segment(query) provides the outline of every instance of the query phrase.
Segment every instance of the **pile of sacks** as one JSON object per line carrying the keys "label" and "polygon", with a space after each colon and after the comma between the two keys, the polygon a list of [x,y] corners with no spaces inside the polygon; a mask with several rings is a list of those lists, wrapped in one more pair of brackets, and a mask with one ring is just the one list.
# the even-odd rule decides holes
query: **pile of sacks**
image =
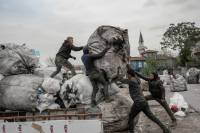
{"label": "pile of sacks", "polygon": [[200,83],[200,69],[195,68],[192,68],[188,69],[188,70],[186,74],[187,82],[190,84],[196,84]]}
{"label": "pile of sacks", "polygon": [[160,79],[163,81],[163,85],[167,87],[169,87],[172,92],[187,91],[187,84],[186,80],[182,75],[178,74],[174,75],[176,76],[170,75],[169,75],[167,70],[164,70],[163,73],[163,75],[159,75]]}
{"label": "pile of sacks", "polygon": [[19,75],[15,75],[6,77],[0,81],[0,108],[2,109],[15,110],[34,111],[38,110],[41,112],[47,109],[55,109],[60,108],[58,107],[60,106],[55,103],[56,98],[54,97],[56,94],[60,89],[60,81],[59,81],[55,79],[48,78],[44,79],[40,77],[30,74],[21,74]]}
{"label": "pile of sacks", "polygon": [[96,113],[101,112],[103,116],[103,124],[105,125],[106,129],[110,131],[114,131],[121,130],[122,128],[126,129],[127,128],[127,124],[128,116],[132,103],[132,101],[129,97],[124,95],[115,83],[112,83],[109,87],[109,92],[110,98],[114,101],[112,101],[108,103],[104,102],[104,98],[102,92],[103,86],[99,85],[98,85],[100,90],[98,92],[96,97],[97,103],[98,103],[97,108],[92,108],[89,106],[91,102],[91,96],[93,87],[92,86],[90,81],[87,76],[80,74],[79,74],[66,81],[62,86],[60,92],[60,96],[63,101],[66,108],[67,108],[74,105],[79,105],[84,106],[89,113]]}
{"label": "pile of sacks", "polygon": [[[97,109],[90,107],[91,97],[93,88],[88,77],[82,74],[75,76],[61,84],[61,77],[54,79],[44,77],[49,76],[51,70],[46,71],[46,69],[41,68],[37,68],[39,59],[24,45],[15,45],[7,44],[1,46],[0,53],[0,73],[2,77],[0,81],[0,108],[6,110],[17,110],[34,111],[38,110],[41,112],[47,109],[57,109],[61,107],[68,108],[79,105],[83,106],[90,112],[102,112],[104,124],[111,131],[119,129],[122,127],[127,128],[127,121],[132,102],[131,97],[124,96],[119,89],[116,84],[111,84],[109,87],[109,94],[113,100],[111,103],[105,103],[102,93],[102,86],[98,85],[100,89],[97,95],[97,102],[98,104]],[[100,26],[89,38],[87,45],[91,53],[100,53],[107,45],[111,45],[111,47],[104,57],[95,62],[96,67],[105,71],[107,80],[110,81],[115,78],[125,76],[126,72],[126,66],[128,62],[128,58],[130,53],[130,47],[128,39],[128,34],[127,30],[116,27],[108,26]]]}

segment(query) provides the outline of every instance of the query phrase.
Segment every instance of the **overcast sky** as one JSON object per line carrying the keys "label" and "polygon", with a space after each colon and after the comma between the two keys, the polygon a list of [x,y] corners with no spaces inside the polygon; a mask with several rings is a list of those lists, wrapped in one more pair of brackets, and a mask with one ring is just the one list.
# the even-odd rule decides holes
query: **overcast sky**
{"label": "overcast sky", "polygon": [[[20,44],[27,43],[32,48],[40,50],[41,52],[42,59],[50,56],[54,57],[64,39],[68,36],[75,36],[75,45],[85,45],[89,37],[96,28],[101,25],[110,25],[117,26],[128,29],[131,47],[131,55],[134,56],[138,55],[137,45],[138,47],[139,32],[141,31],[143,35],[145,44],[148,48],[157,50],[160,49],[160,43],[162,35],[170,24],[185,21],[195,22],[199,27],[200,21],[200,0],[0,0],[0,43],[6,43],[11,42]],[[71,53],[79,58],[81,57],[82,51],[77,53]],[[81,64],[80,60],[79,59],[72,63]]]}

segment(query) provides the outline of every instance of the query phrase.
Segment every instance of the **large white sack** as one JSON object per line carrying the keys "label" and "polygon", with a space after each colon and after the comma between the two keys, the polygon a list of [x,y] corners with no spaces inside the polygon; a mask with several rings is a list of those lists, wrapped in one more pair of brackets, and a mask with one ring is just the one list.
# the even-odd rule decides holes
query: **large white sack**
{"label": "large white sack", "polygon": [[[89,104],[90,104],[91,100],[91,96],[93,88],[91,83],[88,77],[82,74],[79,74],[75,76],[68,80],[62,85],[60,93],[60,96],[64,102],[65,106],[68,107],[71,105],[75,105],[76,103]],[[111,84],[111,86],[109,88],[109,95],[112,95],[116,94],[119,90],[118,86],[115,84]],[[101,100],[102,100],[103,97],[101,91],[102,86],[100,84],[99,87],[100,89],[96,96],[97,102]]]}
{"label": "large white sack", "polygon": [[23,110],[34,111],[37,105],[37,93],[36,91],[39,85],[41,85],[43,81],[43,78],[29,74],[21,74],[23,75],[18,75],[8,76],[4,78],[4,79],[0,81],[0,108],[11,110]]}
{"label": "large white sack", "polygon": [[185,79],[182,75],[176,74],[175,78],[171,77],[171,87],[170,88],[172,92],[187,91],[187,83]]}
{"label": "large white sack", "polygon": [[118,28],[120,27],[106,26],[99,26],[89,38],[87,44],[87,45],[89,48],[90,52],[94,53],[95,54],[100,53],[107,45],[111,45],[111,49],[106,53],[104,57],[98,60],[96,60],[95,65],[97,68],[102,69],[105,71],[108,78],[108,79],[112,79],[120,75],[118,75],[119,72],[121,77],[125,76],[126,72],[126,64],[128,64],[128,61],[130,53],[130,47],[128,35],[128,31],[126,29]]}
{"label": "large white sack", "polygon": [[46,78],[45,78],[42,84],[43,89],[48,93],[56,95],[57,92],[60,91],[60,81],[56,79],[48,77]]}
{"label": "large white sack", "polygon": [[34,54],[33,50],[28,48],[24,45],[8,44],[1,44],[5,46],[5,49],[0,49],[0,73],[4,75],[24,74],[25,74],[33,72],[36,67],[37,67],[39,62],[39,58],[35,55]]}
{"label": "large white sack", "polygon": [[193,84],[198,84],[199,83],[198,78],[199,76],[200,78],[200,69],[195,68],[192,68],[188,69],[188,70],[186,74],[186,76],[188,83]]}

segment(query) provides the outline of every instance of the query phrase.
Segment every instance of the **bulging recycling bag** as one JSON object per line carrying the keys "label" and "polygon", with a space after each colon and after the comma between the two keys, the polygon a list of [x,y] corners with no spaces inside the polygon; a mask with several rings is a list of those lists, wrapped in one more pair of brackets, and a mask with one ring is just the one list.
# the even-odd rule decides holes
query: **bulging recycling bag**
{"label": "bulging recycling bag", "polygon": [[13,110],[23,110],[34,111],[37,105],[37,90],[38,86],[42,84],[43,80],[43,78],[29,74],[20,74],[22,75],[18,75],[8,76],[4,78],[4,79],[0,81],[0,108],[4,109]]}
{"label": "bulging recycling bag", "polygon": [[33,50],[28,48],[24,45],[8,44],[0,44],[2,45],[6,48],[2,49],[1,47],[0,52],[0,74],[7,75],[24,74],[33,73],[34,69],[38,66],[39,62],[39,57],[35,56]]}

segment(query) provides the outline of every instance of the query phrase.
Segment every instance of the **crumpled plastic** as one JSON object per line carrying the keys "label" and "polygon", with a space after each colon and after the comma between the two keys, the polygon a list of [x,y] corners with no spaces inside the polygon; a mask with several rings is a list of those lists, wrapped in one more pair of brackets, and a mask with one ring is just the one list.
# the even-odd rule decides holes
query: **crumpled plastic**
{"label": "crumpled plastic", "polygon": [[55,99],[54,95],[46,93],[45,91],[40,88],[38,88],[37,91],[37,103],[36,107],[40,112],[40,113],[44,111],[44,110],[51,109],[60,109],[60,106],[59,105],[55,103],[56,97]]}

